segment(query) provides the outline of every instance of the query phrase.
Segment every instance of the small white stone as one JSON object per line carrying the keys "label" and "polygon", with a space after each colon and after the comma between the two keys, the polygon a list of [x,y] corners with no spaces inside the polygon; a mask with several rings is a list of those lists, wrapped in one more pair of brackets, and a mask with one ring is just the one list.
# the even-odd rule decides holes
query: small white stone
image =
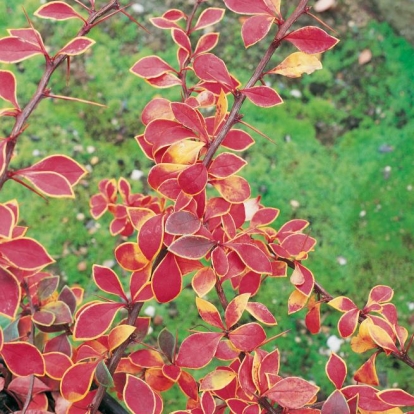
{"label": "small white stone", "polygon": [[408,308],[411,312],[412,311],[414,310],[414,302],[409,302],[408,304],[407,302]]}
{"label": "small white stone", "polygon": [[408,185],[407,187],[407,191],[412,191],[413,187],[412,185]]}
{"label": "small white stone", "polygon": [[366,216],[366,212],[367,211],[363,210],[359,213],[359,217],[363,218],[364,217]]}
{"label": "small white stone", "polygon": [[146,314],[148,316],[152,317],[156,314],[155,313],[156,310],[154,306],[149,306],[144,310],[144,314]]}
{"label": "small white stone", "polygon": [[83,213],[79,213],[76,215],[76,219],[79,221],[83,221],[85,219],[85,215]]}
{"label": "small white stone", "polygon": [[290,200],[290,203],[291,207],[295,208],[295,209],[300,207],[300,205],[299,201],[295,200]]}
{"label": "small white stone", "polygon": [[331,335],[327,340],[327,345],[329,349],[333,352],[337,353],[340,349],[340,348],[344,341],[336,336],[337,335]]}
{"label": "small white stone", "polygon": [[115,260],[111,259],[110,259],[103,261],[103,266],[110,268],[114,267],[115,265]]}
{"label": "small white stone", "polygon": [[347,264],[347,260],[346,258],[342,256],[338,256],[337,259],[338,264],[342,266],[346,265]]}
{"label": "small white stone", "polygon": [[299,98],[298,99],[302,97],[302,95],[301,91],[297,89],[294,89],[290,91],[290,95],[295,98]]}
{"label": "small white stone", "polygon": [[134,169],[131,174],[130,177],[132,180],[136,181],[140,180],[143,177],[144,173],[140,170]]}
{"label": "small white stone", "polygon": [[32,156],[37,157],[41,155],[41,151],[37,149],[35,149],[34,151],[33,149]]}
{"label": "small white stone", "polygon": [[136,13],[142,14],[145,11],[144,6],[138,3],[135,3],[131,5],[131,9]]}
{"label": "small white stone", "polygon": [[95,147],[90,145],[91,146],[87,146],[86,151],[87,149],[87,153],[91,154],[95,152],[96,150],[96,148]]}

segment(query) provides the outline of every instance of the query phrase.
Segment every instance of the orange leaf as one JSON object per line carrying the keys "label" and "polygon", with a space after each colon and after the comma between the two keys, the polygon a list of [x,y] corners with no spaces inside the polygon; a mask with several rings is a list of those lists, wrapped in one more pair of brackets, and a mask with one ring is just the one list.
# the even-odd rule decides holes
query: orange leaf
{"label": "orange leaf", "polygon": [[303,73],[310,74],[317,70],[322,69],[322,64],[316,56],[308,54],[301,52],[295,52],[290,55],[276,67],[266,73],[273,74],[277,74],[288,77],[293,78],[300,77]]}
{"label": "orange leaf", "polygon": [[364,384],[376,386],[379,385],[379,380],[377,374],[375,365],[376,359],[378,352],[376,352],[356,371],[353,378],[356,381]]}

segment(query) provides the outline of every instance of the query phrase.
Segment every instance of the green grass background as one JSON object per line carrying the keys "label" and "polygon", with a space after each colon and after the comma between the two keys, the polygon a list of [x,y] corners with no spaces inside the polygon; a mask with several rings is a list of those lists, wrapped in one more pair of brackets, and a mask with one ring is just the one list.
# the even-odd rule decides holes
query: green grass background
{"label": "green grass background", "polygon": [[[284,105],[268,109],[260,109],[248,104],[243,107],[244,120],[271,138],[273,143],[256,134],[256,145],[243,154],[249,162],[243,173],[252,185],[252,195],[261,194],[263,204],[281,209],[277,226],[294,217],[310,220],[310,235],[319,241],[307,263],[320,283],[333,294],[346,294],[362,307],[371,288],[377,284],[387,284],[395,289],[394,303],[398,306],[401,323],[412,331],[413,276],[414,222],[414,144],[413,47],[386,24],[373,21],[363,28],[354,27],[341,35],[341,43],[322,57],[323,69],[298,80],[274,77],[266,79],[274,85],[285,100]],[[88,208],[89,196],[97,192],[97,183],[104,177],[129,177],[134,168],[147,172],[150,164],[140,152],[133,137],[144,130],[140,122],[140,113],[145,104],[157,94],[179,100],[179,90],[153,90],[127,70],[141,57],[155,52],[175,66],[175,50],[165,33],[149,27],[152,34],[146,35],[123,16],[118,16],[91,33],[90,37],[97,41],[91,52],[72,60],[70,85],[65,84],[65,69],[61,68],[51,82],[52,92],[96,101],[107,105],[107,109],[60,101],[43,101],[29,120],[29,127],[19,140],[13,167],[18,169],[51,154],[62,153],[74,157],[90,169],[90,174],[76,189],[77,200],[51,200],[47,203],[14,182],[7,182],[0,196],[0,201],[18,198],[21,208],[21,223],[30,226],[29,235],[40,241],[57,260],[52,270],[61,275],[64,282],[82,285],[91,295],[95,290],[90,276],[92,264],[113,260],[113,248],[119,242],[108,235],[109,216],[96,223],[92,221]],[[268,280],[257,299],[269,305],[280,324],[269,332],[269,336],[290,329],[288,334],[276,341],[283,354],[282,374],[300,375],[315,380],[328,393],[332,388],[324,374],[328,336],[337,334],[336,325],[339,315],[324,307],[324,330],[314,337],[306,334],[303,324],[304,312],[287,318],[286,300],[292,289],[288,280]],[[244,51],[240,42],[236,18],[229,16],[225,24],[218,27],[224,31],[217,51],[240,80],[246,80],[262,50],[258,47]],[[189,328],[197,323],[193,293],[187,288],[176,302],[165,306],[151,304],[164,322],[154,327],[153,340],[164,325],[174,332],[184,325]],[[18,82],[18,98],[21,105],[26,103],[35,89],[43,68],[43,58],[36,57],[20,64],[0,66],[15,72]],[[20,5],[24,5],[29,15],[40,5],[38,0],[20,0],[0,3],[0,36],[6,36],[6,29],[26,26]],[[52,51],[61,48],[79,27],[77,21],[55,22],[33,19]],[[414,392],[409,370],[399,362],[380,355],[378,369],[384,386],[398,386]],[[354,371],[368,357],[353,355],[345,342],[340,351],[349,364],[349,372]],[[358,63],[358,55],[364,48],[372,51],[372,60],[363,66]],[[168,392],[166,399],[169,407],[175,407],[181,399],[178,392]],[[293,50],[283,46],[272,63],[277,64]],[[147,191],[146,179],[132,183],[135,192]],[[3,117],[0,126],[2,136],[7,136],[11,123]],[[347,259],[344,266],[337,261],[340,257]],[[300,97],[292,96],[292,90],[300,91]],[[299,207],[292,207],[292,200],[298,201]],[[179,338],[187,335],[180,329]]]}

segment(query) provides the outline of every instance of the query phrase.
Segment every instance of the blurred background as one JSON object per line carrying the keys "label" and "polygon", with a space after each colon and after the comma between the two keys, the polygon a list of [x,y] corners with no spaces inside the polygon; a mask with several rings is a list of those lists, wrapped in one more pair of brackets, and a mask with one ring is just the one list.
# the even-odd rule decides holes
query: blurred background
{"label": "blurred background", "polygon": [[[314,6],[313,13],[335,30],[340,43],[321,57],[324,69],[298,79],[275,76],[267,78],[284,98],[284,105],[261,110],[247,103],[242,110],[244,120],[271,138],[272,142],[256,134],[256,144],[243,154],[250,164],[242,171],[252,186],[253,195],[261,195],[263,204],[279,208],[281,213],[276,225],[280,226],[289,219],[300,218],[310,221],[309,234],[319,242],[306,264],[329,292],[349,296],[362,308],[372,287],[378,284],[391,285],[395,291],[393,302],[397,305],[401,322],[412,333],[414,326],[414,124],[414,30],[414,4],[413,0],[393,1],[320,0],[309,4]],[[52,92],[104,103],[107,109],[50,99],[41,103],[29,121],[29,127],[19,140],[13,167],[20,168],[51,154],[62,153],[73,157],[86,166],[90,173],[76,188],[77,200],[44,200],[15,183],[8,181],[0,195],[1,202],[17,198],[21,205],[20,222],[30,227],[29,235],[43,243],[57,261],[52,270],[62,276],[63,283],[80,284],[92,294],[91,267],[93,263],[114,267],[113,248],[119,241],[108,236],[109,215],[96,223],[89,213],[88,201],[102,178],[128,177],[135,192],[148,192],[146,177],[150,164],[140,151],[133,137],[143,131],[139,113],[148,101],[158,95],[179,100],[180,90],[155,90],[127,71],[139,58],[155,53],[176,67],[175,48],[167,33],[153,27],[147,20],[171,7],[191,11],[193,1],[155,0],[134,0],[129,9],[130,14],[149,30],[147,34],[121,14],[109,20],[88,35],[98,42],[86,54],[72,59],[70,81],[67,86],[65,68],[60,68],[51,81]],[[280,322],[271,334],[291,330],[271,346],[279,346],[283,354],[282,374],[297,374],[313,380],[329,392],[331,386],[325,377],[324,369],[330,350],[334,349],[347,358],[349,373],[355,371],[369,355],[351,355],[349,343],[338,341],[336,326],[339,315],[324,306],[323,331],[315,336],[305,335],[303,312],[287,317],[286,300],[292,289],[288,280],[271,280],[258,299],[268,304]],[[245,83],[266,48],[266,41],[245,51],[240,38],[241,16],[226,12],[225,19],[214,29],[222,33],[215,53],[227,62],[229,70]],[[173,331],[195,309],[192,290],[185,290],[179,300],[166,306],[150,303],[145,310],[153,317],[153,338],[166,325]],[[18,81],[18,99],[22,107],[29,100],[41,76],[44,63],[40,56],[18,64],[0,66],[14,72]],[[7,0],[0,3],[0,37],[7,36],[7,28],[27,27],[22,5],[30,16],[45,0]],[[56,22],[32,18],[50,50],[59,50],[80,29],[80,21]],[[398,386],[414,393],[412,374],[404,365],[381,354],[377,363],[382,386]],[[279,49],[271,62],[275,66],[295,50],[287,45]],[[2,117],[0,136],[9,136],[11,121]],[[168,394],[170,407],[174,407],[180,397],[174,390]],[[285,1],[281,10],[287,15],[297,2]],[[300,20],[299,25],[319,23],[308,17]],[[221,7],[223,2],[216,0],[205,4]],[[79,6],[68,0],[80,12]]]}

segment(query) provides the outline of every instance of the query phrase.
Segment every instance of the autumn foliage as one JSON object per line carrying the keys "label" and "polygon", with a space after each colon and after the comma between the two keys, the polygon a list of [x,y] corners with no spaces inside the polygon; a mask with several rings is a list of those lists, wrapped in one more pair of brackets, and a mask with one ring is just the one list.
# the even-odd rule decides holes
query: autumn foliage
{"label": "autumn foliage", "polygon": [[[0,313],[11,321],[0,333],[0,388],[16,400],[20,412],[30,414],[62,413],[77,414],[104,411],[107,392],[117,395],[113,413],[156,414],[169,411],[163,402],[163,392],[176,385],[188,401],[178,413],[210,414],[219,413],[249,414],[274,413],[318,414],[400,413],[402,408],[414,405],[414,396],[401,389],[380,389],[376,369],[376,356],[383,353],[414,368],[414,361],[407,355],[413,339],[399,323],[391,287],[381,285],[373,287],[362,310],[348,297],[332,297],[317,281],[305,262],[317,241],[306,232],[308,221],[298,219],[276,224],[279,209],[262,205],[259,196],[252,195],[248,181],[240,174],[246,163],[242,153],[255,143],[251,135],[240,127],[242,106],[245,99],[260,107],[270,107],[284,103],[273,86],[275,75],[293,78],[321,69],[320,55],[335,46],[338,41],[317,17],[313,26],[295,28],[302,15],[312,15],[307,0],[301,0],[292,13],[285,16],[280,10],[280,0],[223,0],[223,8],[209,7],[206,0],[198,0],[191,11],[172,9],[150,20],[154,27],[169,32],[177,48],[177,61],[171,64],[153,54],[134,63],[129,72],[156,88],[179,88],[182,99],[176,103],[159,96],[147,103],[141,117],[145,132],[135,137],[137,148],[154,163],[147,177],[152,194],[134,194],[126,178],[103,178],[90,201],[91,214],[96,220],[105,214],[112,215],[109,234],[123,236],[113,252],[117,262],[130,278],[122,278],[112,269],[95,263],[91,275],[100,299],[85,298],[82,287],[61,286],[59,277],[47,271],[47,266],[54,262],[43,245],[26,235],[28,228],[19,225],[19,205],[16,199],[0,203]],[[15,118],[9,136],[0,140],[0,189],[8,179],[43,197],[74,197],[73,189],[87,171],[68,155],[56,154],[19,170],[13,169],[13,153],[33,111],[41,100],[50,98],[82,101],[74,97],[52,95],[47,85],[56,68],[88,50],[95,43],[86,35],[104,20],[123,13],[136,23],[120,0],[112,0],[101,6],[74,0],[73,5],[60,1],[47,2],[34,13],[37,18],[59,20],[79,19],[80,31],[65,45],[51,52],[30,19],[26,28],[8,30],[8,35],[0,39],[0,62],[13,64],[41,54],[45,60],[44,74],[32,99],[22,106],[16,99],[17,82],[12,71],[0,70],[0,98],[11,106],[1,110],[0,116]],[[264,284],[271,289],[277,278],[289,278],[292,292],[286,307],[288,315],[305,309],[306,326],[313,335],[321,328],[321,310],[327,305],[339,312],[338,332],[342,338],[350,338],[353,351],[371,354],[355,373],[348,373],[346,362],[334,352],[326,362],[326,374],[336,390],[321,401],[318,386],[303,378],[286,375],[276,337],[268,337],[266,327],[277,325],[277,319],[267,305],[254,299]],[[213,52],[220,36],[215,30],[225,13],[238,13],[242,19],[241,36],[246,49],[264,41],[270,45],[245,86],[228,69],[225,62]],[[176,334],[166,328],[159,334],[156,347],[146,341],[152,318],[140,314],[144,304],[153,299],[162,304],[176,300],[183,291],[183,278],[189,275],[200,322],[196,328],[187,326],[188,334],[179,344]],[[275,64],[270,60],[282,42],[291,46],[291,55]],[[194,371],[202,368],[208,373],[196,381]],[[345,385],[346,379],[354,378],[353,385]]]}

